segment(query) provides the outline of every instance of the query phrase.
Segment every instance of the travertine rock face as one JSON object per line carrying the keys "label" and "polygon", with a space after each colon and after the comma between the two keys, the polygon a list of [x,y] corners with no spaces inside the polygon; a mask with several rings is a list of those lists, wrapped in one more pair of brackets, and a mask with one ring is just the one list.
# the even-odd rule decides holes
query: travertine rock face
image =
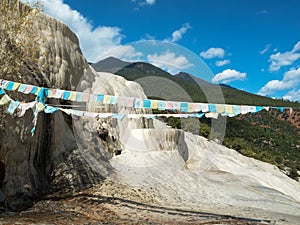
{"label": "travertine rock face", "polygon": [[[107,161],[110,156],[105,150],[101,150],[101,139],[92,137],[87,139],[87,137],[82,138],[85,150],[91,150],[93,157],[83,153],[76,140],[81,137],[75,137],[73,130],[72,121],[71,117],[61,112],[57,112],[52,115],[39,114],[35,135],[31,136],[33,113],[29,109],[21,119],[16,116],[5,115],[1,123],[4,127],[4,131],[1,135],[2,139],[0,142],[0,159],[5,165],[5,177],[1,188],[6,198],[8,205],[11,209],[18,210],[27,207],[36,198],[50,191],[61,190],[75,191],[88,187],[102,179],[108,172],[110,167]],[[88,68],[88,64],[81,52],[77,37],[67,26],[48,16],[44,15],[40,15],[37,29],[41,30],[45,37],[41,44],[41,56],[38,64],[43,74],[34,75],[29,73],[23,75],[20,82],[36,85],[44,85],[48,87],[71,90],[75,90],[82,76]],[[22,101],[30,101],[34,100],[34,96],[15,94],[10,91],[9,95]],[[88,126],[87,129],[97,137],[94,128]],[[48,103],[56,104],[60,101],[50,99]]]}

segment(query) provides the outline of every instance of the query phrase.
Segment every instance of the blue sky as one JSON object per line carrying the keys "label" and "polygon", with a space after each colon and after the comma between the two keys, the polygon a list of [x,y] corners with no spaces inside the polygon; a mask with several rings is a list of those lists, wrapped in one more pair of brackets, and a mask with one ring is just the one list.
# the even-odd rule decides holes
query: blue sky
{"label": "blue sky", "polygon": [[[181,70],[188,72],[215,83],[226,83],[231,86],[253,93],[279,98],[286,98],[292,100],[300,100],[300,5],[298,0],[159,0],[46,0],[44,4],[44,12],[66,23],[78,36],[84,54],[90,62],[95,62],[101,58],[112,55],[128,61],[133,61],[137,60],[148,61],[174,74]],[[155,40],[159,47],[151,48],[148,40]],[[211,74],[202,71],[207,69],[204,63],[211,69]]]}

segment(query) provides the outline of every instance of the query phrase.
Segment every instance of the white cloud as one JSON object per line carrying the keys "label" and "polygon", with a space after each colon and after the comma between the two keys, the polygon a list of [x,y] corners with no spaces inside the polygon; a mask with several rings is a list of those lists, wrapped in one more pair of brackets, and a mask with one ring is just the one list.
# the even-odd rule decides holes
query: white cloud
{"label": "white cloud", "polygon": [[[44,8],[44,12],[49,15],[63,22],[75,32],[79,39],[80,45],[84,55],[88,61],[95,62],[100,56],[114,48],[120,45],[123,37],[121,33],[121,29],[118,27],[100,26],[95,28],[89,20],[82,15],[77,11],[70,8],[70,6],[64,3],[63,0],[48,0],[43,2]],[[30,0],[29,2],[34,2],[34,0]]]}
{"label": "white cloud", "polygon": [[171,50],[166,50],[168,51],[164,52],[161,54],[160,55],[156,53],[152,55],[148,55],[147,58],[149,62],[156,66],[166,70],[167,71],[172,74],[175,74],[179,72],[192,66],[193,66],[193,64],[189,62],[189,61],[186,57],[182,55],[176,56],[176,54],[175,53],[170,51]]}
{"label": "white cloud", "polygon": [[140,7],[147,6],[145,5],[151,6],[155,4],[156,2],[156,0],[131,0],[131,2],[135,3]]}
{"label": "white cloud", "polygon": [[255,13],[259,15],[266,14],[269,12],[265,9],[259,11],[258,11]]}
{"label": "white cloud", "polygon": [[201,56],[206,59],[217,58],[223,58],[225,54],[225,53],[224,49],[220,48],[209,48],[208,50],[200,53],[200,57]]}
{"label": "white cloud", "polygon": [[276,54],[272,54],[270,57],[269,62],[271,62],[271,66],[270,64],[269,69],[271,71],[277,71],[283,66],[287,66],[291,65],[297,60],[300,58],[300,51],[299,53],[300,47],[300,40],[299,42],[295,44],[295,45],[291,51],[283,52],[285,53],[277,52]]}
{"label": "white cloud", "polygon": [[220,60],[216,61],[215,65],[216,63],[216,66],[220,67],[226,65],[230,63],[230,60]]}
{"label": "white cloud", "polygon": [[165,40],[165,41],[176,42],[180,40],[181,38],[182,40],[182,36],[187,32],[187,30],[191,28],[190,24],[188,23],[186,23],[182,25],[180,29],[177,30],[172,33],[172,37]]}
{"label": "white cloud", "polygon": [[285,72],[282,80],[272,80],[270,81],[259,90],[258,94],[263,95],[269,95],[275,93],[276,91],[292,89],[296,87],[297,87],[300,82],[300,68],[296,69],[292,69],[289,71]]}
{"label": "white cloud", "polygon": [[299,101],[300,99],[300,89],[293,89],[293,90],[288,92],[288,93],[283,96],[283,99],[286,99],[292,101]]}
{"label": "white cloud", "polygon": [[156,0],[146,0],[146,4],[151,5],[155,4]]}
{"label": "white cloud", "polygon": [[246,73],[242,73],[233,69],[227,69],[223,71],[222,72],[217,74],[212,78],[212,82],[219,83],[229,83],[236,80],[244,80],[246,77]]}
{"label": "white cloud", "polygon": [[271,46],[271,44],[267,44],[263,50],[259,51],[259,54],[263,55],[264,54],[268,51],[270,50]]}
{"label": "white cloud", "polygon": [[103,59],[107,58],[111,56],[125,61],[136,61],[140,60],[140,57],[143,56],[143,53],[139,52],[137,52],[135,48],[133,46],[129,45],[122,45],[124,46],[119,46],[115,48],[97,60],[98,61],[102,60]]}

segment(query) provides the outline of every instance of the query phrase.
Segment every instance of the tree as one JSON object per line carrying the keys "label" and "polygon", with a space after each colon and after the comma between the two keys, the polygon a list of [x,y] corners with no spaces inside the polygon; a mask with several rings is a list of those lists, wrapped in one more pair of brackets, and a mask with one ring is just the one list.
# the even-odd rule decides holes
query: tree
{"label": "tree", "polygon": [[15,81],[20,80],[22,73],[30,71],[31,73],[36,74],[40,72],[37,65],[40,55],[40,49],[39,45],[42,40],[42,33],[36,28],[38,15],[42,10],[41,4],[38,1],[31,5],[22,3],[18,0],[0,0],[0,73],[0,77],[6,79],[11,79]]}
{"label": "tree", "polygon": [[[39,14],[42,10],[41,4],[37,1],[31,5],[22,3],[18,0],[0,0],[0,79],[5,79],[17,82],[28,82],[27,75],[30,75],[33,79],[35,83],[45,83],[44,79],[39,75],[43,73],[38,66],[38,61],[40,57],[40,45],[43,41],[43,35],[38,26],[38,21]],[[5,107],[0,107],[0,151],[3,144],[3,135],[5,128]],[[10,93],[10,97],[21,100],[25,98],[17,93]]]}
{"label": "tree", "polygon": [[294,167],[292,167],[288,173],[287,175],[293,179],[297,181],[298,181],[299,174],[298,173],[297,169]]}

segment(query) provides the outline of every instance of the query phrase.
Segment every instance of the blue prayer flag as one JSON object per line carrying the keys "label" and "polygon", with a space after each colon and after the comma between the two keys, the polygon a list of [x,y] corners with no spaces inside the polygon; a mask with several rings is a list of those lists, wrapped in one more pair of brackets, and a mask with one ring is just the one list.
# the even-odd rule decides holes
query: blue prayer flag
{"label": "blue prayer flag", "polygon": [[112,118],[118,119],[118,120],[122,121],[125,117],[125,115],[123,114],[112,114]]}
{"label": "blue prayer flag", "polygon": [[166,108],[166,102],[164,101],[159,101],[158,104],[158,109],[161,110],[165,110]]}
{"label": "blue prayer flag", "polygon": [[7,85],[6,84],[6,89],[10,91],[12,91],[14,84],[14,82],[9,81]]}
{"label": "blue prayer flag", "polygon": [[65,100],[69,100],[70,96],[70,91],[64,91],[62,99]]}
{"label": "blue prayer flag", "polygon": [[264,109],[263,108],[262,106],[261,106],[256,106],[256,112],[258,112]]}
{"label": "blue prayer flag", "polygon": [[32,90],[30,92],[31,94],[35,94],[37,92],[38,88],[37,86],[33,86]]}
{"label": "blue prayer flag", "polygon": [[40,103],[45,104],[45,100],[47,97],[49,93],[48,89],[43,87],[42,87],[38,93],[37,96],[37,98],[36,98],[38,102],[42,102]]}
{"label": "blue prayer flag", "polygon": [[148,99],[144,99],[143,102],[143,107],[146,108],[150,108],[151,106],[151,101]]}
{"label": "blue prayer flag", "polygon": [[51,114],[59,110],[59,108],[46,105],[45,109],[44,110],[45,113],[51,113]]}
{"label": "blue prayer flag", "polygon": [[188,112],[188,103],[186,102],[181,102],[180,105],[180,111],[183,112]]}
{"label": "blue prayer flag", "polygon": [[234,115],[239,115],[241,112],[241,106],[235,105],[233,107]]}
{"label": "blue prayer flag", "polygon": [[4,89],[0,87],[0,95],[6,94],[5,93]]}
{"label": "blue prayer flag", "polygon": [[100,102],[103,101],[104,97],[104,95],[102,94],[98,94],[96,102]]}
{"label": "blue prayer flag", "polygon": [[13,99],[10,103],[10,104],[7,110],[7,113],[11,115],[13,114],[19,105],[21,103],[18,101],[13,101]]}
{"label": "blue prayer flag", "polygon": [[20,92],[24,93],[26,89],[27,85],[23,84],[20,84],[19,89],[18,87],[18,92]]}
{"label": "blue prayer flag", "polygon": [[111,96],[110,100],[110,104],[116,104],[117,100],[117,96]]}
{"label": "blue prayer flag", "polygon": [[83,100],[83,93],[79,92],[77,92],[76,95],[76,101],[78,102],[82,102]]}
{"label": "blue prayer flag", "polygon": [[216,104],[210,104],[208,105],[209,109],[209,112],[216,112]]}

